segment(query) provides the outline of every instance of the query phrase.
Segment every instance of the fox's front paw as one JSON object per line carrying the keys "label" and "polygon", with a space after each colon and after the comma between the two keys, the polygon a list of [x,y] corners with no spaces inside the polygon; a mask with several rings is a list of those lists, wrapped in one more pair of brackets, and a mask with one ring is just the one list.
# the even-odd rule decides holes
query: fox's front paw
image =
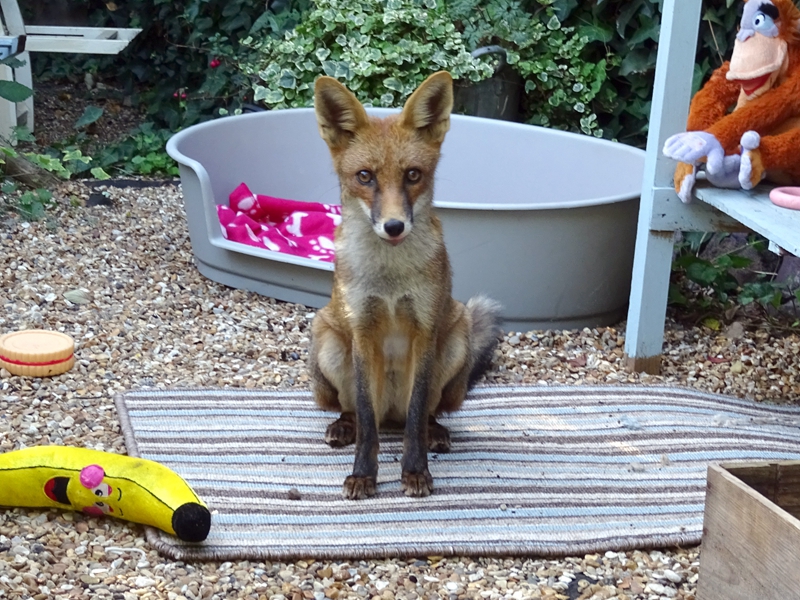
{"label": "fox's front paw", "polygon": [[413,497],[425,497],[431,495],[433,491],[433,480],[429,471],[426,467],[422,473],[412,473],[404,471],[402,474],[401,483],[405,495]]}
{"label": "fox's front paw", "polygon": [[352,474],[345,479],[343,487],[343,495],[345,499],[354,500],[364,499],[376,495],[376,478],[372,476],[359,477]]}
{"label": "fox's front paw", "polygon": [[353,443],[356,438],[356,423],[355,416],[351,413],[343,413],[340,418],[330,424],[327,429],[325,435],[325,441],[332,447],[342,447]]}

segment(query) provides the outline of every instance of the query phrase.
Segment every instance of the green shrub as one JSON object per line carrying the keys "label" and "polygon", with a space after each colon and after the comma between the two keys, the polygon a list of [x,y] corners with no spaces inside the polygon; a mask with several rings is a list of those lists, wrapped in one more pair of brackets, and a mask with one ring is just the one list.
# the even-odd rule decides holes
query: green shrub
{"label": "green shrub", "polygon": [[597,135],[603,133],[598,128],[595,100],[606,79],[606,72],[609,66],[606,57],[586,61],[588,37],[572,27],[564,27],[552,7],[553,0],[524,1],[508,0],[453,0],[447,4],[447,12],[461,31],[468,49],[472,51],[482,46],[499,45],[506,49],[509,63],[522,78],[525,92],[524,119],[533,124]]}
{"label": "green shrub", "polygon": [[454,78],[478,81],[490,76],[494,70],[489,64],[473,58],[465,47],[462,38],[449,18],[443,3],[435,0],[317,0],[314,8],[303,16],[297,26],[278,38],[249,39],[243,42],[254,50],[240,64],[242,71],[254,79],[254,99],[271,108],[310,106],[313,102],[313,81],[322,74],[337,78],[347,85],[364,104],[387,107],[400,105],[428,75],[439,70],[448,70]]}
{"label": "green shrub", "polygon": [[[109,3],[99,0],[75,0],[88,4],[91,25],[142,28],[142,32],[118,56],[64,55],[37,53],[34,57],[37,77],[45,76],[82,78],[84,72],[97,73],[104,77],[112,78],[146,107],[148,116],[155,124],[175,130],[215,116],[220,108],[234,109],[247,100],[250,83],[231,61],[241,52],[240,40],[249,35],[267,36],[293,26],[299,13],[311,0],[296,0],[291,4],[275,2],[283,7],[279,12],[264,11],[265,0],[118,0]],[[142,97],[136,97],[136,91],[144,88]]]}
{"label": "green shrub", "polygon": [[[520,56],[516,67],[527,80],[527,119],[554,127],[605,132],[603,136],[642,146],[646,138],[662,0],[599,0],[581,3],[576,0],[451,0],[447,3],[448,17],[462,33],[467,51],[493,40],[509,47]],[[34,57],[37,73],[82,78],[84,70],[119,79],[130,94],[140,86],[150,87],[143,99],[155,124],[174,130],[218,114],[220,108],[235,109],[253,98],[251,75],[238,68],[238,64],[261,64],[263,54],[252,62],[240,40],[247,39],[263,41],[292,28],[311,5],[311,0],[277,0],[266,13],[264,0],[116,0],[114,4],[96,0],[75,0],[89,5],[92,24],[143,28],[142,32],[118,58],[38,53]],[[740,13],[740,0],[705,0],[694,88],[729,55]],[[263,81],[259,83],[276,98],[281,87]],[[390,92],[399,98],[406,90],[405,82]],[[540,38],[542,24],[555,27]],[[371,95],[378,105],[383,92]],[[290,69],[305,70],[304,61]],[[553,12],[562,25],[557,29]]]}
{"label": "green shrub", "polygon": [[[580,3],[576,0],[554,0],[552,6],[565,25],[575,27],[588,41],[583,59],[590,63],[606,60],[610,68],[609,75],[598,94],[593,109],[598,115],[605,135],[633,145],[645,146],[649,118],[661,17],[662,0],[607,0]],[[699,34],[697,61],[692,89],[696,91],[711,72],[729,58],[741,13],[742,0],[705,0]],[[610,52],[613,58],[607,59]]]}

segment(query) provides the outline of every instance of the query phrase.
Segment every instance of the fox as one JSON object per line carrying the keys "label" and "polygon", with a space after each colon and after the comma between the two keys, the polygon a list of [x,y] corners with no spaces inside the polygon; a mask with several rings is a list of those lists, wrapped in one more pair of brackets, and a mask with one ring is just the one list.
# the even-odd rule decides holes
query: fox
{"label": "fox", "polygon": [[353,470],[343,483],[343,498],[354,500],[375,496],[378,467],[379,428],[390,425],[403,426],[403,444],[401,486],[406,496],[425,497],[433,493],[433,479],[428,468],[428,452],[450,451],[450,433],[437,419],[443,413],[459,410],[468,391],[489,367],[500,333],[500,304],[480,295],[463,304],[452,297],[452,274],[440,222],[433,209],[434,176],[453,107],[453,79],[447,71],[440,71],[427,78],[407,100],[401,112],[382,119],[369,116],[354,94],[334,78],[322,76],[315,81],[314,106],[319,133],[328,146],[341,191],[341,220],[334,235],[335,259],[331,300],[312,319],[308,368],[313,398],[320,408],[341,413],[327,428],[324,439],[333,448],[356,443]]}

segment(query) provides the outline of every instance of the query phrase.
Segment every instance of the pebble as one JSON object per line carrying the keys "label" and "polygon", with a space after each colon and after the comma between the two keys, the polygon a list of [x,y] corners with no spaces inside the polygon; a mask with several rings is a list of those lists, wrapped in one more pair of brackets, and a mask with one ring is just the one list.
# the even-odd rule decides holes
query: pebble
{"label": "pebble", "polygon": [[[0,332],[37,326],[63,331],[75,338],[77,363],[67,374],[33,381],[0,371],[0,450],[55,443],[126,452],[112,398],[118,393],[139,387],[247,387],[308,390],[306,360],[313,310],[217,284],[201,276],[194,265],[180,192],[176,187],[105,190],[117,208],[70,208],[69,198],[89,195],[83,184],[68,181],[55,196],[61,207],[49,221],[26,223],[9,218],[0,239]],[[9,553],[9,561],[0,561],[0,594],[11,598],[90,597],[132,600],[155,598],[207,600],[235,597],[281,600],[372,598],[407,600],[418,598],[538,598],[560,600],[585,580],[582,600],[694,598],[699,574],[699,548],[616,551],[553,559],[538,557],[492,558],[475,556],[395,558],[364,561],[319,560],[186,563],[163,558],[146,543],[142,527],[110,518],[97,519],[66,511],[10,509],[0,513],[0,547]],[[626,372],[624,366],[624,327],[618,326],[566,331],[514,332],[500,342],[486,384],[593,385],[633,384],[678,385],[760,401],[800,401],[800,336],[791,332],[774,332],[755,322],[724,334],[667,319],[662,374],[656,377]]]}

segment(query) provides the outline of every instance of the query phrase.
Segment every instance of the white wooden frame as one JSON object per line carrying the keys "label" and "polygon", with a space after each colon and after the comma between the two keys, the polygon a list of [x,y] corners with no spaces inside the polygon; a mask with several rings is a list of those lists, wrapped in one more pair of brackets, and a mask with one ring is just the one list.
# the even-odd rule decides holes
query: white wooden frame
{"label": "white wooden frame", "polygon": [[[5,65],[0,65],[0,79],[18,82],[28,87],[33,88],[29,52],[52,52],[106,54],[116,54],[125,48],[141,29],[76,27],[38,26],[25,26],[17,0],[0,0],[1,24],[4,33],[13,36],[26,36],[26,50],[17,57],[26,64],[14,70]],[[26,101],[16,104],[0,99],[0,136],[8,140],[15,125],[23,124],[33,131],[33,99],[29,97]]]}
{"label": "white wooden frame", "polygon": [[750,192],[714,188],[700,181],[695,190],[696,199],[691,204],[682,204],[674,190],[672,180],[676,163],[663,155],[661,150],[668,136],[686,129],[702,0],[664,0],[640,210],[626,336],[625,351],[629,370],[659,373],[674,235],[678,231],[756,231],[771,241],[771,248],[778,247],[792,254],[800,255],[800,212],[777,207],[768,199],[769,187],[761,186]]}

